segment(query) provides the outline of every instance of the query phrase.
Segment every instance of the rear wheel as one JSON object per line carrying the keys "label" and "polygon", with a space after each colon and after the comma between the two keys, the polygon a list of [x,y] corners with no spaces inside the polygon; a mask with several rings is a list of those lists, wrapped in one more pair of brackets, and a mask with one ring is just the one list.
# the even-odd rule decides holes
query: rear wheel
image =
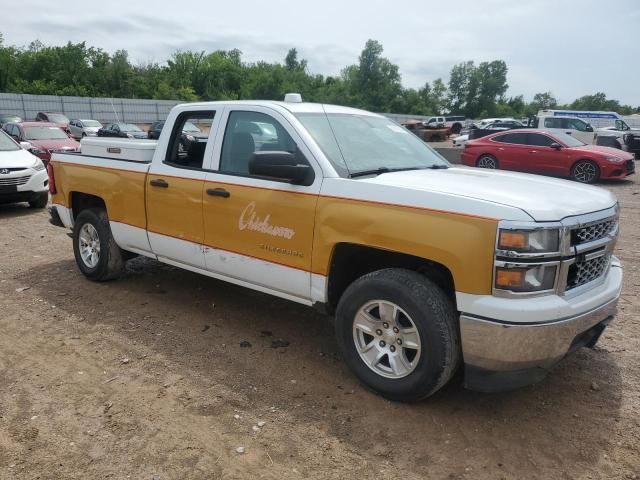
{"label": "rear wheel", "polygon": [[478,168],[498,169],[498,162],[497,160],[494,156],[486,154],[479,157],[476,164]]}
{"label": "rear wheel", "polygon": [[572,168],[571,173],[571,177],[576,181],[582,183],[594,183],[599,179],[600,175],[600,171],[598,166],[593,162],[589,160],[579,160]]}
{"label": "rear wheel", "polygon": [[346,361],[362,383],[389,399],[407,402],[417,401],[433,394],[445,385],[454,373],[460,358],[459,338],[456,326],[455,309],[446,294],[424,276],[412,271],[400,269],[385,269],[366,275],[355,281],[345,292],[340,300],[336,314],[336,336]]}
{"label": "rear wheel", "polygon": [[457,134],[459,134],[462,129],[462,125],[459,123],[455,123],[451,128],[452,133]]}
{"label": "rear wheel", "polygon": [[73,233],[74,253],[78,267],[87,278],[96,281],[107,281],[118,277],[124,269],[124,261],[123,252],[115,242],[111,232],[108,219],[105,211],[101,209],[88,209],[81,212],[75,221]]}

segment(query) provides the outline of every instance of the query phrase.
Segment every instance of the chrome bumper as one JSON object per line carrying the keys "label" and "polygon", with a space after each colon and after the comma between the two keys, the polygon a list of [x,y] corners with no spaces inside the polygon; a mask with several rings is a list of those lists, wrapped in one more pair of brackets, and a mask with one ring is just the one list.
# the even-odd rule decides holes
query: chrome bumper
{"label": "chrome bumper", "polygon": [[468,387],[476,390],[493,391],[514,388],[541,380],[549,369],[571,351],[584,345],[593,346],[604,329],[615,316],[622,279],[621,268],[611,267],[620,270],[613,272],[610,281],[616,294],[597,307],[577,315],[554,320],[522,323],[490,319],[463,313],[460,317],[460,327],[463,356],[467,373],[471,378],[464,380]]}

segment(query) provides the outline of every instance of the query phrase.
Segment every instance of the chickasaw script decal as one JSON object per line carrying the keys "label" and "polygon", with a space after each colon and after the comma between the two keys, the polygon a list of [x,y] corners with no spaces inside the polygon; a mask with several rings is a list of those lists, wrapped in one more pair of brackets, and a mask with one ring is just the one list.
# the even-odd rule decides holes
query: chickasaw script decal
{"label": "chickasaw script decal", "polygon": [[250,202],[245,208],[239,218],[238,225],[239,231],[247,230],[254,231],[275,237],[282,237],[288,239],[292,239],[295,234],[295,230],[284,227],[271,225],[269,221],[270,219],[270,213],[261,218],[256,212],[256,206],[255,202]]}

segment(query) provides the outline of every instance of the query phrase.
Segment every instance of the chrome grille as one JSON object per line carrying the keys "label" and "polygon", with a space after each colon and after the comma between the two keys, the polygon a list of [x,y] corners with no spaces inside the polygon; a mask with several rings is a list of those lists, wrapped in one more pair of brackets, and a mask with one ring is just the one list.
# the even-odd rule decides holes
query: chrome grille
{"label": "chrome grille", "polygon": [[582,261],[578,261],[570,266],[567,281],[567,290],[569,290],[584,285],[601,277],[605,274],[607,268],[610,262],[610,255],[604,255],[593,259]]}
{"label": "chrome grille", "polygon": [[610,219],[583,227],[575,229],[571,231],[571,245],[573,246],[599,240],[605,237],[616,229],[617,225],[617,219]]}
{"label": "chrome grille", "polygon": [[0,178],[0,186],[17,186],[26,184],[29,180],[30,179],[30,175],[25,176],[16,177],[8,178]]}

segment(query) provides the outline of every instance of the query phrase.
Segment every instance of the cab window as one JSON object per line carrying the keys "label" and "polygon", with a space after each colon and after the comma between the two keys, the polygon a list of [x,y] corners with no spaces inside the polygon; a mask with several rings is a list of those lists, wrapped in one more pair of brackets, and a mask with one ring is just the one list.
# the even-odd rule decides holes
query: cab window
{"label": "cab window", "polygon": [[255,152],[260,151],[270,151],[289,152],[300,158],[302,162],[307,163],[295,142],[281,124],[271,116],[259,112],[239,111],[232,111],[229,116],[223,139],[219,171],[223,173],[245,176],[249,176],[249,163]]}
{"label": "cab window", "polygon": [[544,119],[544,127],[547,128],[556,128],[560,129],[563,128],[562,121],[564,119],[552,117],[548,117]]}
{"label": "cab window", "polygon": [[558,143],[551,138],[545,135],[540,134],[536,134],[530,133],[528,135],[528,139],[527,144],[529,145],[536,146],[549,147],[554,143]]}
{"label": "cab window", "polygon": [[215,111],[190,111],[181,113],[177,118],[173,126],[171,135],[167,150],[167,154],[165,163],[178,168],[197,169],[202,169],[204,164],[204,157],[211,127],[215,115]]}
{"label": "cab window", "polygon": [[509,133],[507,134],[501,135],[493,138],[494,141],[502,143],[525,145],[527,144],[527,133]]}
{"label": "cab window", "polygon": [[577,130],[582,132],[586,132],[588,129],[588,124],[585,122],[581,120],[576,118],[577,119],[569,118],[571,119],[566,119],[567,127],[565,128]]}

